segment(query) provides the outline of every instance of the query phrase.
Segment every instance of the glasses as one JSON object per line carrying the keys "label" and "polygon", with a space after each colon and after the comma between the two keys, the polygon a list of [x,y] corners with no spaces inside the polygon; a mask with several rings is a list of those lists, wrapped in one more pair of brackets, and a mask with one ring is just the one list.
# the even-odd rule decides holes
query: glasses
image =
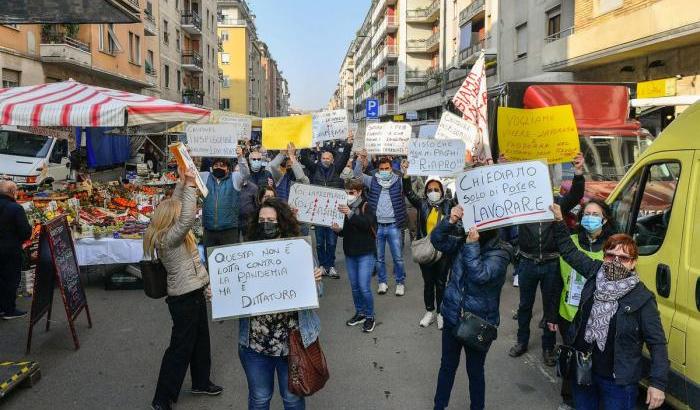
{"label": "glasses", "polygon": [[604,257],[604,261],[609,262],[616,260],[617,260],[622,263],[628,263],[633,262],[634,258],[624,255],[619,255],[612,253],[605,253]]}

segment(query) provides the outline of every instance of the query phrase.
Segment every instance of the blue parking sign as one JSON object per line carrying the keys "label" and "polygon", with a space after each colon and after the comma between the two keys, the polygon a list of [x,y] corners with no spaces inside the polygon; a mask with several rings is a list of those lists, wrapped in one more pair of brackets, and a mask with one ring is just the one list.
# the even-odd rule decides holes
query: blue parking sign
{"label": "blue parking sign", "polygon": [[366,102],[366,117],[369,118],[378,118],[379,116],[379,106],[378,99],[367,99]]}

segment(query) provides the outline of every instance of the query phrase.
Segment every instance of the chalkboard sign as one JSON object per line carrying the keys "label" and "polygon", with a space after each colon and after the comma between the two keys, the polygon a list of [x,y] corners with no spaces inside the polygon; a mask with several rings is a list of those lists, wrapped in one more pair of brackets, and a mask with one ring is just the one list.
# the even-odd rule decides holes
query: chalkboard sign
{"label": "chalkboard sign", "polygon": [[65,216],[60,216],[42,225],[40,234],[39,247],[39,260],[36,268],[33,297],[27,345],[27,355],[30,352],[33,326],[48,312],[46,330],[49,330],[53,298],[54,284],[58,284],[59,289],[76,349],[80,348],[74,325],[75,318],[85,309],[89,327],[92,327],[91,319],[86,297],[79,275],[79,269],[70,230]]}

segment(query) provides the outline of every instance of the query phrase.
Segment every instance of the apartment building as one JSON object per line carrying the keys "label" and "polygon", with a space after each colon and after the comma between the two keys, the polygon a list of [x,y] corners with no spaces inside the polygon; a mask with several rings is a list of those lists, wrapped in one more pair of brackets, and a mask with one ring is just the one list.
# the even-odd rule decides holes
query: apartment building
{"label": "apartment building", "polygon": [[356,47],[356,39],[351,43],[343,59],[339,73],[339,81],[327,106],[328,110],[344,109],[348,111],[348,118],[352,119],[354,114],[355,75],[354,74],[355,67],[354,60],[354,51]]}
{"label": "apartment building", "polygon": [[268,116],[287,115],[289,93],[276,62],[272,57],[266,44],[257,37],[254,17],[244,0],[219,0],[217,4],[218,30],[220,41],[219,65],[222,77],[221,86],[220,107],[224,110],[263,117]]}

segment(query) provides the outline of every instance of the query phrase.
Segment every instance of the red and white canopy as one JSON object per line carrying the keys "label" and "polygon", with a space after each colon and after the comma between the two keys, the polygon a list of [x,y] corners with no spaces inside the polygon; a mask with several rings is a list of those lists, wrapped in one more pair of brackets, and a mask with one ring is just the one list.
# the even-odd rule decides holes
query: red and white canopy
{"label": "red and white canopy", "polygon": [[84,84],[70,80],[64,82],[50,83],[30,86],[0,89],[0,125],[33,126],[80,126],[89,127],[130,126],[164,122],[195,122],[209,115],[211,111],[193,106],[141,95]]}

